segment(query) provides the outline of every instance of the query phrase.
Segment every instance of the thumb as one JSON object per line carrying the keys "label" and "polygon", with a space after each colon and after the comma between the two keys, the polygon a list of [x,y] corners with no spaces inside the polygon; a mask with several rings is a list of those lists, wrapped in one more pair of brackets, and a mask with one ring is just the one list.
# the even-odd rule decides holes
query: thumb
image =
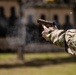
{"label": "thumb", "polygon": [[52,27],[55,29],[58,29],[56,25]]}
{"label": "thumb", "polygon": [[46,30],[44,29],[48,30],[48,28],[44,25],[42,25],[43,29]]}
{"label": "thumb", "polygon": [[58,29],[56,25],[55,26],[55,27],[53,28]]}

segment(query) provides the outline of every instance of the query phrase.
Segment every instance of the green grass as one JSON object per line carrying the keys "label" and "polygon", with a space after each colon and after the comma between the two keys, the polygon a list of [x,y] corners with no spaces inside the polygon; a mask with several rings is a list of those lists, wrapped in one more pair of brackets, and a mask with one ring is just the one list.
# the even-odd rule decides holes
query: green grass
{"label": "green grass", "polygon": [[24,55],[26,62],[26,63],[22,65],[22,64],[17,62],[19,61],[15,59],[17,59],[17,55],[15,54],[0,54],[0,75],[75,75],[76,73],[76,60],[75,62],[76,58],[74,57],[73,57],[66,53],[39,53],[41,54],[37,53],[35,54],[26,54]]}

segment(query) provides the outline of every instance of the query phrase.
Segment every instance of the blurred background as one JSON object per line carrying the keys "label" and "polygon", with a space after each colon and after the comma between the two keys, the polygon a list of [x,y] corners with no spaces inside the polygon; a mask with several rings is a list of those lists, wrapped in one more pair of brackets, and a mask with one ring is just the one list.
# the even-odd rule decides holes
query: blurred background
{"label": "blurred background", "polygon": [[26,75],[24,74],[31,75],[51,75],[49,74],[56,75],[75,75],[76,71],[75,72],[76,66],[76,57],[74,56],[72,56],[65,52],[65,49],[60,47],[55,46],[52,42],[48,42],[43,38],[42,37],[41,33],[43,30],[42,26],[39,24],[37,22],[38,19],[42,19],[51,21],[55,20],[57,24],[59,29],[63,29],[65,30],[74,28],[75,30],[76,26],[76,0],[0,0],[0,75]]}

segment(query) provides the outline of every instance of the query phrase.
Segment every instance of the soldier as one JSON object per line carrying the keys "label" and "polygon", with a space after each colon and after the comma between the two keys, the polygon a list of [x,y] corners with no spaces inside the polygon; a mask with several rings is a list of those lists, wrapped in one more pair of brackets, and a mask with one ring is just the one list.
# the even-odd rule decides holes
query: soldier
{"label": "soldier", "polygon": [[73,55],[76,55],[76,29],[70,29],[66,30],[66,31],[62,29],[60,31],[56,26],[54,27],[50,27],[48,28],[44,25],[41,26],[44,28],[44,29],[42,33],[42,37],[46,39],[48,41],[52,41],[55,45],[63,47],[65,47],[65,50],[69,53]]}

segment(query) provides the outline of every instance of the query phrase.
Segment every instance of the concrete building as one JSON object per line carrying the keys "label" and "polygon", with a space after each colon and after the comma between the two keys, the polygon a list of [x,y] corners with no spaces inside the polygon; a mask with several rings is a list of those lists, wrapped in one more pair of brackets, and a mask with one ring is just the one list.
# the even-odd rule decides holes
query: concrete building
{"label": "concrete building", "polygon": [[38,4],[31,7],[32,8],[27,8],[25,9],[25,13],[26,19],[28,15],[33,15],[33,19],[35,23],[37,20],[38,19],[39,19],[41,15],[45,15],[47,21],[48,20],[53,20],[55,15],[57,15],[59,20],[59,22],[62,26],[64,24],[66,15],[68,15],[70,19],[70,21],[74,28],[74,22],[73,11],[73,7],[70,3],[70,7],[68,4],[62,3],[60,5],[52,1],[55,1],[53,0],[43,0],[43,3],[39,4],[38,2]]}
{"label": "concrete building", "polygon": [[[25,0],[25,8],[28,3],[29,5],[29,9],[28,7],[26,8],[25,9],[25,17],[27,21],[27,16],[30,15],[34,16],[33,17],[34,22],[36,23],[37,19],[39,19],[42,14],[44,14],[47,20],[53,20],[54,15],[57,15],[59,17],[59,21],[61,25],[63,24],[65,20],[64,20],[66,15],[69,15],[70,16],[70,20],[73,25],[74,23],[73,13],[71,12],[73,12],[73,8],[72,4],[74,1],[75,0],[70,1],[72,0]],[[16,14],[17,15],[19,16],[19,0],[0,0],[0,7],[3,7],[5,12],[5,14],[8,18],[10,15],[10,10],[13,6],[15,8]],[[33,5],[30,6],[31,3]]]}
{"label": "concrete building", "polygon": [[19,7],[18,0],[0,0],[0,7],[3,7],[5,12],[6,17],[9,17],[10,15],[10,10],[13,6],[15,8],[16,14],[17,15],[19,15]]}

